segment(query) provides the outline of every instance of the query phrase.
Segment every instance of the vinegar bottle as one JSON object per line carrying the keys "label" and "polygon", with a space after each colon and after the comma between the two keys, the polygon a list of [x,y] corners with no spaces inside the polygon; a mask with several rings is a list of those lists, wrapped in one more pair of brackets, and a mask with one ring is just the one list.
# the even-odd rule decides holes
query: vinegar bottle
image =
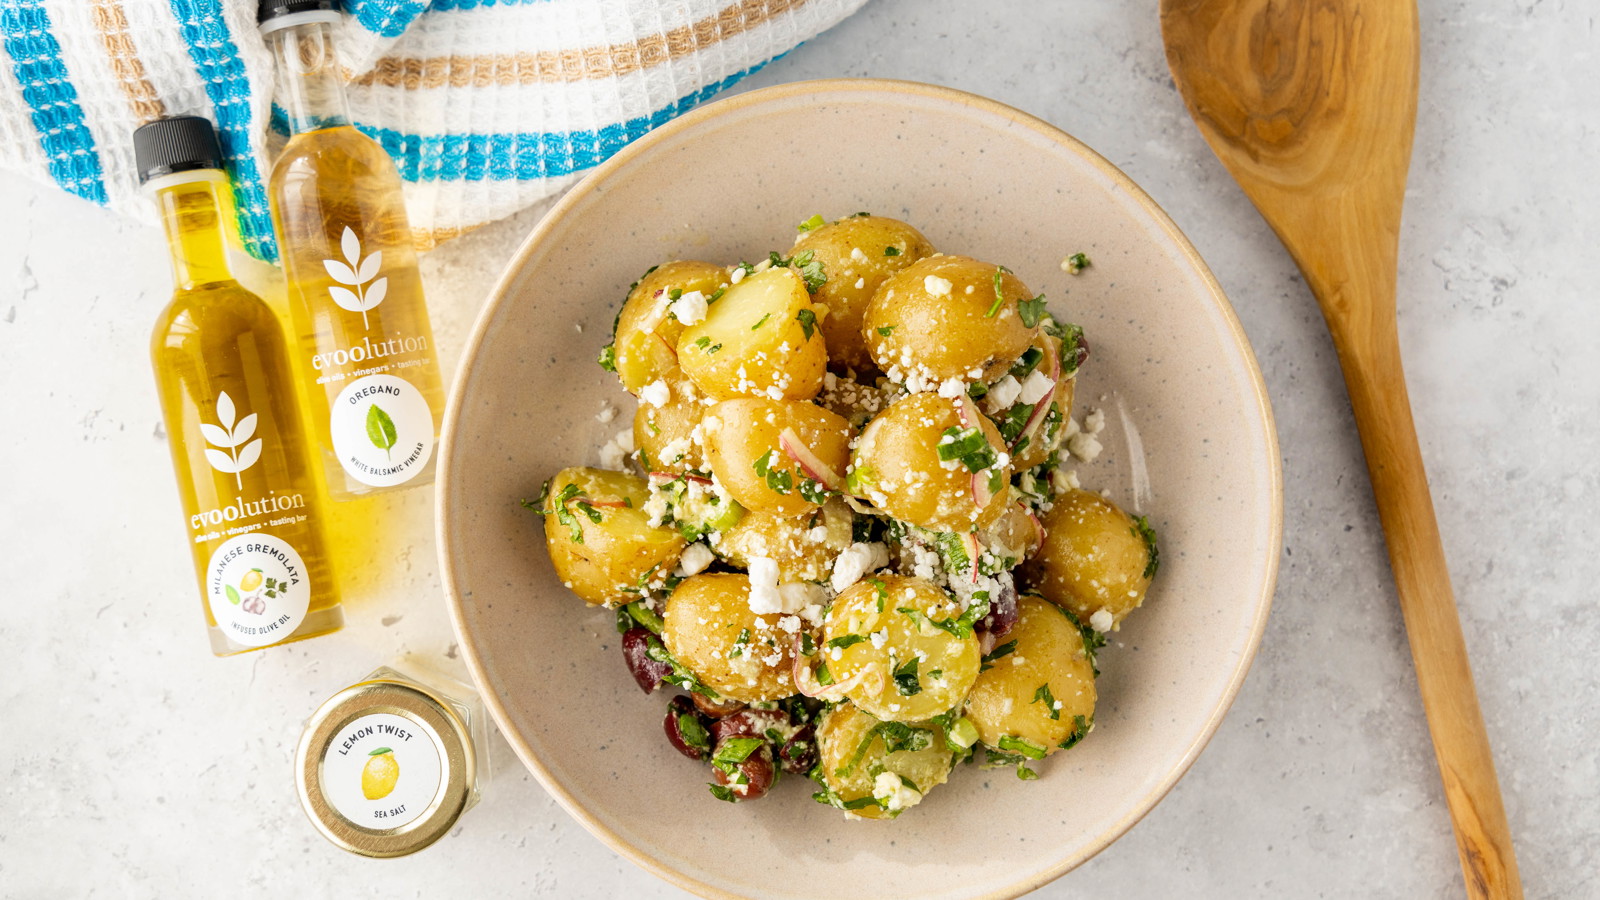
{"label": "vinegar bottle", "polygon": [[344,624],[338,591],[325,550],[320,487],[303,428],[285,339],[279,320],[263,300],[240,286],[227,264],[226,228],[234,213],[214,129],[207,119],[189,116],[155,120],[134,132],[138,177],[157,203],[169,243],[176,290],[152,333],[152,359],[214,654],[222,656],[335,631]]}
{"label": "vinegar bottle", "polygon": [[337,0],[262,0],[258,17],[275,58],[279,76],[278,96],[288,113],[292,135],[270,174],[269,195],[284,269],[301,370],[330,493],[336,499],[429,483],[433,476],[433,453],[443,409],[443,389],[398,174],[386,151],[351,125],[333,45],[333,30],[340,17]]}

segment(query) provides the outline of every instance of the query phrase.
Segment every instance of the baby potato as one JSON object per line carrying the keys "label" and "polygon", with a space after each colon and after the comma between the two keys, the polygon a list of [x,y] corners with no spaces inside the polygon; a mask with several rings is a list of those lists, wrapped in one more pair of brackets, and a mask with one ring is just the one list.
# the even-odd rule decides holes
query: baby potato
{"label": "baby potato", "polygon": [[748,513],[733,527],[724,533],[714,549],[724,558],[740,568],[749,568],[751,558],[767,558],[776,561],[780,583],[801,582],[823,582],[829,579],[834,559],[852,543],[852,512],[840,498],[831,498],[827,503],[805,515],[797,516],[763,512]]}
{"label": "baby potato", "polygon": [[887,277],[934,252],[931,244],[915,227],[893,218],[870,216],[855,216],[824,225],[801,236],[792,249],[791,256],[810,250],[822,265],[827,280],[813,296],[813,302],[828,309],[822,328],[829,352],[829,363],[867,373],[875,367],[862,334],[862,317],[874,293]]}
{"label": "baby potato", "polygon": [[772,512],[781,515],[807,514],[822,503],[821,491],[842,488],[841,477],[849,460],[849,444],[853,433],[847,421],[811,403],[741,398],[722,401],[706,410],[701,425],[707,463],[725,489],[747,510]]}
{"label": "baby potato", "polygon": [[842,692],[861,709],[881,719],[903,722],[923,720],[957,706],[969,691],[977,675],[980,655],[978,641],[970,626],[963,629],[957,623],[966,610],[965,605],[936,584],[920,578],[883,574],[856,583],[839,595],[824,618],[821,656],[835,684],[858,683]]}
{"label": "baby potato", "polygon": [[1074,489],[1059,495],[1041,520],[1047,532],[1040,551],[1018,571],[1024,585],[1034,588],[1048,600],[1073,613],[1081,622],[1103,632],[1117,628],[1129,612],[1140,605],[1158,565],[1154,532],[1097,493]]}
{"label": "baby potato", "polygon": [[1077,742],[1092,724],[1096,701],[1095,670],[1078,626],[1057,608],[1037,596],[1025,594],[1018,598],[1018,620],[1004,640],[1015,648],[1009,653],[996,659],[978,676],[967,701],[966,715],[976,727],[982,743],[1000,749],[1002,738],[1021,739],[1047,755]]}
{"label": "baby potato", "polygon": [[678,363],[676,345],[684,326],[670,312],[673,295],[698,291],[707,299],[728,282],[727,270],[712,263],[696,261],[673,261],[654,268],[632,287],[616,322],[613,346],[615,368],[624,388],[634,395],[656,380],[664,380],[670,385],[683,379]]}
{"label": "baby potato", "polygon": [[690,471],[709,472],[701,444],[694,439],[694,430],[700,423],[707,407],[695,396],[683,396],[680,392],[692,392],[692,385],[685,381],[674,387],[671,401],[659,407],[646,403],[640,404],[634,418],[633,431],[634,443],[647,470],[680,474]]}
{"label": "baby potato", "polygon": [[926,721],[912,725],[882,721],[846,702],[823,713],[816,730],[819,754],[819,770],[826,788],[838,805],[857,816],[874,819],[891,819],[920,802],[928,791],[946,782],[953,765],[953,754],[939,725]]}
{"label": "baby potato", "polygon": [[795,693],[792,674],[792,635],[779,628],[777,614],[757,615],[749,609],[750,582],[745,573],[726,574],[698,574],[683,580],[666,600],[661,637],[668,651],[682,664],[694,672],[701,681],[725,698],[748,703],[781,699]]}
{"label": "baby potato", "polygon": [[951,378],[962,382],[992,381],[1001,377],[1035,338],[1039,328],[1023,325],[1018,303],[1034,296],[1021,280],[1001,267],[962,256],[934,255],[921,260],[887,278],[874,295],[863,316],[862,335],[876,364],[894,380],[917,390],[930,390]]}
{"label": "baby potato", "polygon": [[[990,525],[1005,511],[1004,492],[1012,468],[1003,461],[1004,446],[999,433],[965,396],[953,401],[929,392],[903,396],[867,425],[853,453],[849,482],[854,493],[896,518],[934,531],[967,532]],[[987,457],[992,462],[975,473],[963,459],[941,460],[940,447],[951,428],[979,446],[964,458],[975,466]],[[978,441],[974,428],[980,431],[983,439]]]}
{"label": "baby potato", "polygon": [[551,479],[543,506],[546,546],[553,565],[565,585],[589,604],[615,606],[638,598],[638,586],[653,573],[676,562],[686,543],[672,528],[651,525],[642,509],[648,496],[648,483],[642,478],[626,473],[587,468],[567,468]]}
{"label": "baby potato", "polygon": [[707,395],[718,400],[747,396],[758,396],[807,401],[819,392],[827,362],[827,348],[818,324],[819,317],[800,275],[788,267],[775,267],[744,277],[710,307],[704,320],[683,329],[676,346],[678,361],[684,373]]}

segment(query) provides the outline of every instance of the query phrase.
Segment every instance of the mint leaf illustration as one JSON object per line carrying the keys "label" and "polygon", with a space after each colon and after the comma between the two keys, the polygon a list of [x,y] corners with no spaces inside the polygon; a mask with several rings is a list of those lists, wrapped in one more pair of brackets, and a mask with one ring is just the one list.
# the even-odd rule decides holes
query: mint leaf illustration
{"label": "mint leaf illustration", "polygon": [[397,441],[397,430],[391,417],[379,405],[374,404],[370,407],[366,420],[367,435],[371,443],[375,446],[386,451],[386,458],[392,459],[389,452],[395,445]]}
{"label": "mint leaf illustration", "polygon": [[241,601],[241,597],[235,588],[230,585],[225,585],[225,592],[231,604],[238,605]]}

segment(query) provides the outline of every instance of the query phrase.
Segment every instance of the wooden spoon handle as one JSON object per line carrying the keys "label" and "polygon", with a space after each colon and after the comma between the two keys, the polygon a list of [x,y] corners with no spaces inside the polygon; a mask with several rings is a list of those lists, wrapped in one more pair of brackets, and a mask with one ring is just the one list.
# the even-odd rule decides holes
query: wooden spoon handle
{"label": "wooden spoon handle", "polygon": [[1393,316],[1363,323],[1361,329],[1343,329],[1330,317],[1383,528],[1424,709],[1434,745],[1470,898],[1519,899],[1523,896],[1510,833],[1476,693],[1407,394]]}

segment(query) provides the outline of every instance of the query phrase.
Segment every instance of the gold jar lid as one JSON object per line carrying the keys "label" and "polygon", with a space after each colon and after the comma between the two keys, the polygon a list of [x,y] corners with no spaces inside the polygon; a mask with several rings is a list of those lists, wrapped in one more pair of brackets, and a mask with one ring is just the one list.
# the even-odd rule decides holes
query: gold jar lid
{"label": "gold jar lid", "polygon": [[412,683],[375,678],[346,688],[326,701],[309,719],[297,751],[295,763],[300,800],[310,819],[331,842],[350,852],[373,858],[397,857],[423,849],[447,833],[468,805],[476,775],[477,758],[468,727],[450,706]]}

